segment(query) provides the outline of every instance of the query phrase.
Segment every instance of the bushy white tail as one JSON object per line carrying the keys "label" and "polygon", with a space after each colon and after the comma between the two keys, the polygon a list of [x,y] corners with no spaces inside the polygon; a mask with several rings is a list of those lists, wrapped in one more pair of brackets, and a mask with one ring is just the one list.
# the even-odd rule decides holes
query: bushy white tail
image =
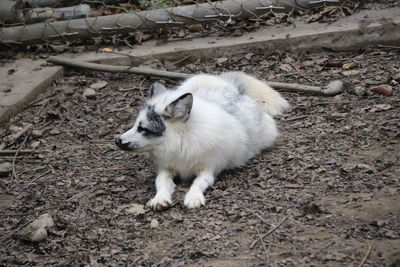
{"label": "bushy white tail", "polygon": [[219,77],[233,84],[241,90],[243,90],[250,97],[256,101],[273,117],[281,115],[290,107],[289,103],[276,91],[264,82],[244,73],[240,72],[225,72],[227,73],[222,73]]}

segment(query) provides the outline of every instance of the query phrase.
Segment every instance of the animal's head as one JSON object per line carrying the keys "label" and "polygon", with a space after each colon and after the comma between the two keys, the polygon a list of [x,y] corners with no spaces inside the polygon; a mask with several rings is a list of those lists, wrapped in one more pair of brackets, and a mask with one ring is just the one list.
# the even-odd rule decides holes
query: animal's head
{"label": "animal's head", "polygon": [[133,127],[115,140],[116,145],[123,150],[143,152],[150,152],[163,143],[164,139],[167,134],[170,123],[185,123],[189,117],[193,102],[193,97],[191,93],[181,94],[179,95],[175,92],[167,89],[159,83],[154,83],[150,88],[149,93],[149,97],[146,102],[135,121]]}

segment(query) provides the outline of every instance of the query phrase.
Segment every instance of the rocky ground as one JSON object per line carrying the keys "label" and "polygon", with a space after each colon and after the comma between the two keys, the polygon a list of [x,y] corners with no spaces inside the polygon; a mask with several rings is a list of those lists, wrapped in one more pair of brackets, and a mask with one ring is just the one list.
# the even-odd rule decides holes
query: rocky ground
{"label": "rocky ground", "polygon": [[[209,60],[178,60],[174,62],[147,62],[151,66],[172,71],[218,73],[228,70],[240,70],[268,80],[323,85],[334,79],[346,81],[347,89],[343,94],[333,97],[315,96],[293,93],[282,93],[292,105],[292,110],[277,120],[281,134],[276,146],[253,159],[247,166],[221,174],[215,185],[206,192],[206,206],[198,210],[187,210],[181,201],[189,185],[179,184],[172,208],[161,212],[154,212],[142,207],[155,194],[154,169],[144,156],[126,153],[117,149],[113,142],[114,137],[129,128],[152,81],[136,75],[70,71],[45,94],[41,96],[22,112],[0,127],[2,141],[30,123],[34,129],[7,148],[12,149],[32,149],[37,152],[19,156],[0,156],[0,163],[8,162],[15,170],[14,176],[11,171],[0,172],[0,217],[0,265],[97,265],[220,266],[359,266],[400,266],[400,122],[399,115],[400,49],[380,47],[349,53],[322,52],[318,53],[271,53],[261,50],[249,51],[243,54]],[[26,225],[47,212],[54,221],[48,224],[47,233],[40,242],[27,241]],[[387,97],[370,90],[380,85],[390,85],[394,91]],[[174,81],[163,80],[169,86],[174,86]]]}

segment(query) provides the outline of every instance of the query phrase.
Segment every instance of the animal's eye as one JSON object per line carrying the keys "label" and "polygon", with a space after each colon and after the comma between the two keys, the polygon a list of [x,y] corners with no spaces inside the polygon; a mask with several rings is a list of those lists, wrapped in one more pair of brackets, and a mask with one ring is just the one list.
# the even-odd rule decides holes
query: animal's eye
{"label": "animal's eye", "polygon": [[139,125],[137,130],[138,130],[139,133],[145,132],[148,130],[146,129],[140,125]]}
{"label": "animal's eye", "polygon": [[155,134],[150,130],[141,126],[142,125],[139,125],[137,130],[138,130],[139,133],[143,133],[144,136],[151,136]]}

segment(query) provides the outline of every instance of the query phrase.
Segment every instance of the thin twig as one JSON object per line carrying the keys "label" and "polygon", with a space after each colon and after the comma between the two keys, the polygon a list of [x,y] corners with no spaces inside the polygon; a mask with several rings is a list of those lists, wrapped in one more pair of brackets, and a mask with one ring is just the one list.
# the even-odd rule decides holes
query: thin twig
{"label": "thin twig", "polygon": [[191,58],[191,55],[184,57],[178,60],[173,62],[174,65],[177,65],[185,61],[186,60]]}
{"label": "thin twig", "polygon": [[368,249],[365,255],[362,260],[358,266],[358,267],[362,267],[365,263],[371,252],[372,248],[372,247],[369,241],[365,239],[363,239],[368,245]]}
{"label": "thin twig", "polygon": [[[0,150],[0,156],[13,155],[15,155],[17,151],[18,150],[12,150],[6,149],[8,150]],[[19,150],[19,155],[26,154],[37,153],[48,152],[46,151],[41,151],[31,150],[27,149],[29,150]]]}
{"label": "thin twig", "polygon": [[51,99],[47,99],[42,105],[36,114],[36,116],[40,115],[43,110],[50,100]]}
{"label": "thin twig", "polygon": [[76,194],[69,198],[65,200],[64,199],[62,204],[60,204],[54,205],[40,209],[25,213],[6,214],[1,214],[0,212],[0,216],[25,216],[35,214],[39,212],[43,212],[44,211],[53,209],[65,206],[70,202],[75,199],[91,193],[97,189],[94,188],[87,191],[81,192]]}
{"label": "thin twig", "polygon": [[136,87],[131,87],[129,88],[120,88],[116,90],[120,92],[125,92],[135,90],[138,88]]}
{"label": "thin twig", "polygon": [[261,235],[260,234],[257,228],[256,230],[259,237],[259,239],[262,245],[266,256],[268,257],[268,253],[264,242]]}
{"label": "thin twig", "polygon": [[396,49],[400,49],[400,46],[396,46],[386,45],[378,45],[378,47],[383,48],[389,48]]}
{"label": "thin twig", "polygon": [[287,121],[292,121],[297,120],[304,119],[310,116],[306,115],[300,115],[302,116],[298,116],[286,119],[283,121],[289,122]]}
{"label": "thin twig", "polygon": [[[285,218],[277,225],[270,230],[265,234],[260,237],[263,238],[264,238],[273,233],[278,228],[288,219],[291,214],[291,213],[290,211],[286,217],[285,215]],[[258,243],[259,239],[258,239],[252,243],[250,247],[251,248],[252,248]]]}
{"label": "thin twig", "polygon": [[36,213],[45,211],[60,207],[67,205],[66,203],[62,203],[64,204],[60,204],[47,207],[46,208],[40,209],[25,213],[4,214],[0,214],[0,216],[10,216],[8,217],[17,216],[26,216],[36,214]]}
{"label": "thin twig", "polygon": [[319,253],[327,249],[336,243],[337,242],[333,241],[329,243],[329,244],[322,248],[317,251],[317,253]]}
{"label": "thin twig", "polygon": [[270,225],[270,223],[268,222],[263,218],[259,215],[255,213],[253,215],[260,219],[261,221],[268,225]]}
{"label": "thin twig", "polygon": [[146,77],[140,82],[139,87],[140,94],[141,96],[143,101],[146,99],[143,92],[143,85],[144,83],[147,79],[147,77]]}
{"label": "thin twig", "polygon": [[307,80],[308,82],[312,83],[315,81],[313,81],[307,77],[302,73],[300,71],[294,64],[290,64],[300,76]]}
{"label": "thin twig", "polygon": [[30,107],[37,104],[39,102],[47,98],[50,98],[56,95],[56,93],[52,93],[52,94],[47,96],[43,96],[39,98],[36,99],[27,105],[26,108]]}
{"label": "thin twig", "polygon": [[15,178],[16,180],[17,178],[17,176],[15,168],[15,163],[20,150],[21,150],[27,140],[29,136],[30,135],[26,135],[23,141],[18,149],[15,154],[12,162],[12,178],[11,180]]}
{"label": "thin twig", "polygon": [[255,229],[257,230],[258,239],[259,238],[264,250],[265,256],[268,257],[268,252],[266,247],[265,246],[264,239],[263,241],[260,233],[258,230],[259,229]]}
{"label": "thin twig", "polygon": [[47,171],[41,174],[37,177],[33,179],[27,184],[25,185],[25,189],[26,188],[33,183],[42,177],[50,173],[51,171],[52,170],[47,170]]}

